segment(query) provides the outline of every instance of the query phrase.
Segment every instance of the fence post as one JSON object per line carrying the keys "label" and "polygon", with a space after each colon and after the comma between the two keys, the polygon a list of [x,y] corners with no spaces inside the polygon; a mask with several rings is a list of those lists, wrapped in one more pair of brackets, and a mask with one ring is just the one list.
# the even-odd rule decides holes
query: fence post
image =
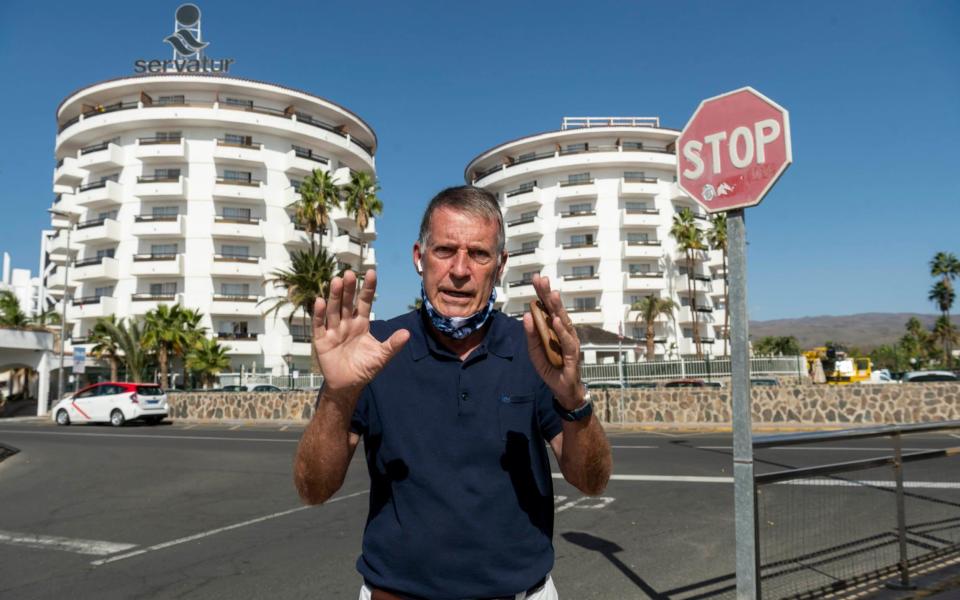
{"label": "fence post", "polygon": [[901,435],[898,431],[893,433],[892,438],[894,449],[894,460],[893,467],[896,484],[896,497],[897,527],[899,546],[899,569],[900,579],[899,583],[888,586],[897,589],[916,589],[910,583],[906,539],[906,527],[903,479],[902,448],[902,440]]}

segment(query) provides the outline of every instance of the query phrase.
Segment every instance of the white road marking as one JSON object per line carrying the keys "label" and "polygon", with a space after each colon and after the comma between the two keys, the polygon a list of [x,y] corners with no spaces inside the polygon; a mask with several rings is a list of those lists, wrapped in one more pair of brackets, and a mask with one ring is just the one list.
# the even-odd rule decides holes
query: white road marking
{"label": "white road marking", "polygon": [[[731,484],[735,481],[733,477],[681,476],[655,475],[638,475],[612,474],[610,480],[621,481],[664,482],[675,483],[716,483]],[[852,480],[816,478],[818,479],[802,479],[780,482],[776,485],[851,487],[869,486],[895,488],[895,482],[882,480]],[[903,488],[918,489],[960,489],[960,482],[906,481]],[[563,479],[563,475],[559,473],[552,473],[553,479]]]}
{"label": "white road marking", "polygon": [[286,431],[289,427],[289,425],[284,425],[278,430],[281,431]]}
{"label": "white road marking", "polygon": [[611,448],[618,449],[654,449],[659,448],[659,446],[641,445],[612,445]]}
{"label": "white road marking", "polygon": [[0,433],[47,435],[82,436],[95,437],[133,438],[156,439],[189,440],[245,441],[250,442],[267,442],[296,443],[300,440],[292,439],[266,438],[232,437],[203,436],[156,435],[134,434],[120,434],[98,433],[51,431],[11,430],[0,430]]}
{"label": "white road marking", "polygon": [[[776,446],[774,447],[764,448],[761,450],[779,450],[802,451],[869,451],[874,452],[883,451],[893,453],[892,447],[829,447],[825,446],[817,447],[787,446]],[[696,446],[695,449],[718,450],[732,450],[732,446]],[[903,448],[902,451],[918,451],[931,450],[936,448],[918,448]]]}
{"label": "white road marking", "polygon": [[[224,532],[255,524],[312,508],[311,506],[302,506],[252,519],[242,522],[184,537],[151,546],[127,553],[91,562],[94,567],[142,555],[150,552],[201,539]],[[328,500],[325,504],[329,504],[369,493],[368,489]]]}
{"label": "white road marking", "polygon": [[237,425],[230,427],[229,430],[233,431],[238,429],[243,426],[241,425],[243,424],[237,424]]}
{"label": "white road marking", "polygon": [[90,555],[104,556],[127,550],[136,547],[136,544],[130,544],[93,540],[77,539],[55,536],[40,535],[0,530],[0,543],[4,544],[22,546],[33,548],[58,550]]}
{"label": "white road marking", "polygon": [[[585,509],[602,509],[614,501],[613,497],[581,497],[564,504],[556,508],[557,513],[561,512],[570,508]],[[562,496],[558,496],[554,498],[566,498]]]}
{"label": "white road marking", "polygon": [[196,427],[196,424],[191,424],[182,428],[183,430],[187,430],[192,429]]}

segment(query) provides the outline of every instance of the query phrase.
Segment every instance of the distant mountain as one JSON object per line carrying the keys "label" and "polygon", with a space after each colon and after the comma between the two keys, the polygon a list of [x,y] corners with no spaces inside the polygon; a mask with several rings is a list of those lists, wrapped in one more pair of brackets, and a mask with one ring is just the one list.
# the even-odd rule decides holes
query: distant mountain
{"label": "distant mountain", "polygon": [[750,339],[755,342],[766,336],[794,336],[799,340],[800,348],[804,350],[823,345],[826,340],[867,351],[883,344],[892,344],[905,334],[905,323],[912,317],[917,317],[929,331],[938,316],[933,315],[910,313],[862,313],[842,316],[820,316],[762,321],[751,321],[749,327]]}

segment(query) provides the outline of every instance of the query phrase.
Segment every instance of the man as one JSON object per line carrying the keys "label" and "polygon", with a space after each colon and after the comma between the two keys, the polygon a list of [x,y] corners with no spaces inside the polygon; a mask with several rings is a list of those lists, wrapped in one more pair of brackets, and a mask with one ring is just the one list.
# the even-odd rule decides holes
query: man
{"label": "man", "polygon": [[371,479],[369,512],[358,569],[365,580],[360,599],[452,600],[497,598],[551,600],[558,597],[549,573],[555,560],[552,543],[554,506],[551,473],[545,442],[551,446],[565,479],[586,494],[602,493],[611,471],[611,450],[579,377],[579,342],[573,324],[546,278],[534,277],[533,286],[550,315],[562,349],[563,368],[551,366],[529,312],[521,324],[492,309],[495,283],[501,278],[506,261],[502,215],[494,195],[479,188],[465,186],[444,190],[428,204],[413,251],[414,266],[422,278],[422,309],[387,321],[368,322],[376,284],[375,274],[368,271],[359,292],[352,272],[331,281],[329,301],[317,300],[314,316],[314,343],[325,379],[315,414],[300,440],[295,463],[295,481],[302,499],[309,504],[323,503],[339,489],[361,436]]}

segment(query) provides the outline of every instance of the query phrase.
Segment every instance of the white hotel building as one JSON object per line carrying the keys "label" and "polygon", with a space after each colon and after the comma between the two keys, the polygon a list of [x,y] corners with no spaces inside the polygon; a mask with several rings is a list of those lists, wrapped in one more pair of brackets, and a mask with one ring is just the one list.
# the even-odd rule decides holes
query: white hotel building
{"label": "white hotel building", "polygon": [[[283,86],[227,76],[158,74],[120,78],[91,85],[69,95],[57,109],[56,167],[54,174],[53,227],[59,230],[46,239],[46,287],[57,297],[70,288],[67,322],[75,344],[82,344],[97,317],[113,314],[120,318],[139,319],[160,303],[178,303],[204,313],[203,325],[229,349],[233,367],[285,373],[291,356],[294,369],[310,370],[309,323],[299,318],[288,327],[288,311],[264,317],[273,302],[259,303],[284,292],[264,283],[272,271],[290,266],[290,251],[308,246],[307,236],[291,220],[299,183],[314,169],[328,170],[343,184],[353,171],[375,172],[376,134],[360,117],[328,100]],[[336,210],[321,241],[341,264],[370,269],[375,263],[373,220],[365,231],[358,231],[352,216]]]}
{"label": "white hotel building", "polygon": [[518,316],[536,295],[530,281],[535,272],[548,276],[562,294],[574,322],[617,332],[622,322],[624,334],[642,342],[646,332],[630,305],[650,294],[673,299],[679,307],[674,319],[660,318],[655,327],[657,357],[694,354],[694,315],[688,287],[688,277],[696,290],[697,317],[704,354],[723,354],[723,279],[720,252],[699,252],[693,273],[687,273],[685,257],[669,234],[674,215],[684,207],[693,210],[699,227],[710,229],[707,214],[675,185],[676,163],[674,143],[680,132],[661,127],[658,118],[565,118],[561,129],[516,139],[485,151],[467,164],[465,180],[497,194],[504,212],[509,258],[498,296],[505,313]]}

